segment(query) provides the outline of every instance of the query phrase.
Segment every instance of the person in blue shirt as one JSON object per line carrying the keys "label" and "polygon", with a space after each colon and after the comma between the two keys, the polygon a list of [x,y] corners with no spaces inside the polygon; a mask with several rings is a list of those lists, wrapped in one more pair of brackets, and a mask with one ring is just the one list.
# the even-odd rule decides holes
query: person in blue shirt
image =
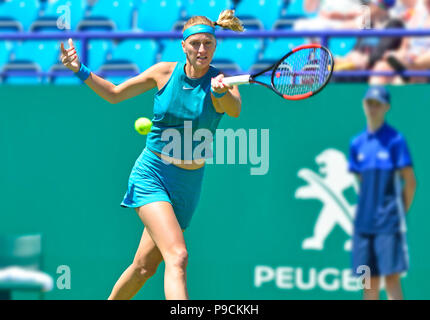
{"label": "person in blue shirt", "polygon": [[370,86],[367,91],[363,101],[363,107],[367,122],[367,129],[352,139],[350,146],[349,170],[357,175],[360,181],[360,188],[356,214],[354,220],[352,255],[352,270],[357,275],[362,275],[364,270],[361,266],[367,266],[370,273],[370,287],[364,286],[364,299],[379,299],[381,277],[385,280],[386,291],[389,299],[403,299],[400,278],[400,274],[408,270],[409,264],[408,250],[406,240],[406,228],[405,215],[412,203],[416,187],[416,182],[410,153],[404,136],[388,124],[385,119],[386,114],[390,108],[390,94],[384,86]]}
{"label": "person in blue shirt", "polygon": [[[145,226],[140,243],[133,261],[120,277],[110,294],[109,299],[131,299],[156,271],[159,264],[165,260],[164,289],[166,299],[180,300],[189,298],[186,283],[186,271],[188,255],[183,232],[189,225],[199,199],[204,170],[204,159],[212,156],[206,153],[200,157],[194,157],[196,146],[193,140],[190,148],[184,148],[188,125],[195,132],[199,129],[214,133],[223,114],[238,118],[241,110],[241,99],[237,86],[226,86],[222,80],[224,75],[217,69],[210,65],[216,49],[215,26],[219,26],[236,31],[243,31],[243,26],[232,10],[223,10],[216,23],[203,16],[192,17],[184,24],[182,47],[185,57],[185,62],[160,62],[140,74],[118,85],[113,84],[90,72],[86,66],[79,62],[72,40],[68,39],[70,47],[67,51],[61,43],[62,63],[70,69],[94,91],[108,102],[115,104],[148,91],[154,88],[158,89],[154,101],[154,115],[151,131],[148,135],[146,147],[136,161],[129,178],[128,187],[121,206],[134,208]],[[180,138],[179,144],[180,148],[169,149],[171,143],[179,145],[162,134],[174,130]]]}

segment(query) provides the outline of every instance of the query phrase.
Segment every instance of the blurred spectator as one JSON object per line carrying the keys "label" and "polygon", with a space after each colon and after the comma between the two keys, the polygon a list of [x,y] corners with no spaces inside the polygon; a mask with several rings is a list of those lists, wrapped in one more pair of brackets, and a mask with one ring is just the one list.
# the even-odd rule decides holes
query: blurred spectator
{"label": "blurred spectator", "polygon": [[413,24],[422,19],[425,19],[427,14],[425,6],[423,0],[399,0],[396,4],[390,11],[390,17],[395,18],[402,20],[405,24],[407,28],[414,28]]}
{"label": "blurred spectator", "polygon": [[[372,69],[378,61],[382,59],[387,51],[396,50],[401,46],[402,40],[398,37],[362,37],[364,38],[359,38],[352,52],[344,57],[337,57],[335,60],[335,70],[339,71],[344,70],[363,70]],[[381,29],[404,28],[404,24],[401,20],[389,18],[389,9],[393,7],[396,1],[391,0],[372,0],[369,4],[370,9],[371,25],[371,29]]]}
{"label": "blurred spectator", "polygon": [[355,25],[357,29],[362,24],[358,21],[363,16],[363,4],[361,0],[304,0],[304,9],[309,13],[319,12],[315,18],[303,19],[298,19],[294,25],[294,30],[310,30],[333,29],[343,29],[348,28],[345,26]]}
{"label": "blurred spectator", "polygon": [[[423,70],[430,69],[430,37],[426,36],[427,37],[416,37],[404,38],[399,49],[390,51],[385,53],[383,58],[374,66],[373,70],[378,71],[392,71],[415,70]],[[424,9],[424,14],[416,14],[412,16],[408,22],[408,27],[412,29],[426,29],[430,28],[430,0],[423,0]],[[403,76],[388,77],[374,76],[370,78],[370,83],[375,84],[402,84],[407,82],[416,83],[428,82],[428,77],[413,77],[411,78]]]}

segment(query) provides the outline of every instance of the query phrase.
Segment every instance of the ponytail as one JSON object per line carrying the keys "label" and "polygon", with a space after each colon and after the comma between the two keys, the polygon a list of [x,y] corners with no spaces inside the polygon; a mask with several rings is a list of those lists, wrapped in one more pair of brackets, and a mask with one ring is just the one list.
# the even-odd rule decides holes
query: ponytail
{"label": "ponytail", "polygon": [[183,28],[183,32],[188,28],[194,25],[201,24],[212,26],[212,27],[219,26],[225,29],[228,29],[239,32],[243,32],[244,30],[242,23],[238,18],[234,16],[234,10],[223,10],[220,14],[218,18],[215,22],[211,20],[204,16],[193,16],[185,23]]}
{"label": "ponytail", "polygon": [[229,29],[238,32],[243,32],[244,30],[242,23],[234,14],[236,12],[233,10],[223,10],[220,14],[217,21],[215,23],[214,21],[214,26],[219,26],[225,29]]}

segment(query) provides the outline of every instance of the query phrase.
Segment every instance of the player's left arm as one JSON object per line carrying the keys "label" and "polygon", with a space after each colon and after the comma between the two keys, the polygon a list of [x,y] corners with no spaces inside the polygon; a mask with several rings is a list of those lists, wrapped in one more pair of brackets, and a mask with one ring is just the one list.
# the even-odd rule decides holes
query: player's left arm
{"label": "player's left arm", "polygon": [[413,168],[410,166],[400,169],[400,174],[403,180],[404,180],[404,184],[403,193],[402,193],[404,205],[406,212],[408,212],[412,204],[416,189],[416,180]]}
{"label": "player's left arm", "polygon": [[214,104],[216,111],[220,113],[224,112],[233,117],[239,117],[241,110],[241,97],[237,86],[229,86],[224,84],[222,80],[224,77],[223,73],[218,75],[218,76],[212,79],[211,84],[212,90],[217,93],[221,94],[226,93],[223,97],[217,98],[212,92],[212,100]]}

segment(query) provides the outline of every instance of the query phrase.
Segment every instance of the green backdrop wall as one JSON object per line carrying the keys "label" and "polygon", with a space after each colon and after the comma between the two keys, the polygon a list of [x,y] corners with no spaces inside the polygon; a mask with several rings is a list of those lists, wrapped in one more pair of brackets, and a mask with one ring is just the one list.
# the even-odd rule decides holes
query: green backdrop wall
{"label": "green backdrop wall", "polygon": [[[336,181],[344,180],[344,185],[337,186],[328,180],[329,167],[344,164],[350,138],[364,128],[361,100],[366,87],[362,85],[338,85],[332,84],[314,98],[298,102],[284,101],[263,87],[241,87],[243,106],[239,119],[224,116],[219,128],[240,129],[270,129],[270,167],[267,175],[250,175],[253,164],[207,164],[201,200],[190,227],[185,233],[189,254],[188,280],[191,299],[360,299],[361,293],[348,285],[349,251],[344,249],[349,240],[348,227],[339,222],[346,217],[321,193],[310,191],[318,179],[340,192],[350,214],[357,198],[346,172],[339,173]],[[132,166],[145,145],[145,138],[134,131],[134,120],[140,116],[152,117],[153,91],[116,105],[108,104],[85,86],[0,86],[0,234],[43,232],[45,271],[58,280],[57,267],[68,265],[71,271],[71,288],[61,290],[56,287],[45,296],[49,299],[106,299],[118,276],[131,262],[144,227],[133,210],[120,207]],[[418,182],[416,198],[407,219],[411,268],[403,280],[405,297],[411,299],[430,299],[430,281],[427,277],[430,270],[427,231],[430,224],[428,195],[430,191],[429,181],[427,120],[430,116],[428,85],[391,87],[393,104],[387,120],[407,136],[413,158]],[[163,265],[156,276],[149,280],[135,299],[163,299]],[[305,243],[319,227],[325,241],[313,246]],[[30,294],[16,293],[17,298],[33,298]],[[305,176],[314,178],[308,181]]]}

